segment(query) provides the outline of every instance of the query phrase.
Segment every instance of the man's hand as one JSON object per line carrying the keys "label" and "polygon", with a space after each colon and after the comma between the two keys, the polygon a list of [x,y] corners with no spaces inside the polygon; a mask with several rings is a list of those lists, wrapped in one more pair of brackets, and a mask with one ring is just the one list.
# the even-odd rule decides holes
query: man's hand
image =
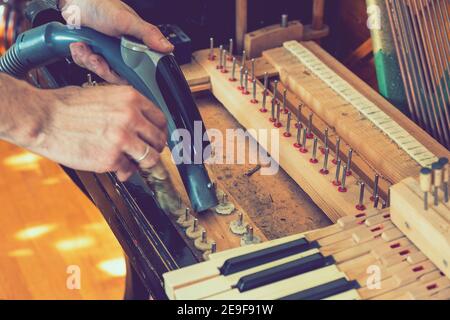
{"label": "man's hand", "polygon": [[[166,121],[162,112],[144,97],[128,86],[100,86],[89,88],[68,87],[56,90],[39,90],[25,83],[0,74],[0,91],[7,100],[0,102],[0,114],[2,121],[0,125],[0,138],[7,140],[64,165],[75,169],[98,172],[116,172],[119,179],[123,181],[127,179],[140,167],[147,168],[153,167],[159,160],[159,154],[165,146],[167,136]],[[149,146],[149,154],[138,164],[135,160],[145,155]]]}
{"label": "man's hand", "polygon": [[[63,17],[68,21],[71,12],[71,6],[78,6],[81,13],[81,25],[86,26],[108,35],[118,37],[125,35],[133,36],[143,41],[149,47],[156,51],[167,53],[173,51],[173,46],[163,35],[157,27],[141,19],[138,14],[120,0],[60,0],[59,5],[61,9]],[[82,43],[75,43],[71,45],[71,52],[75,63],[95,73],[110,83],[119,84],[124,84],[127,82],[113,72],[103,58],[93,53],[88,46]]]}

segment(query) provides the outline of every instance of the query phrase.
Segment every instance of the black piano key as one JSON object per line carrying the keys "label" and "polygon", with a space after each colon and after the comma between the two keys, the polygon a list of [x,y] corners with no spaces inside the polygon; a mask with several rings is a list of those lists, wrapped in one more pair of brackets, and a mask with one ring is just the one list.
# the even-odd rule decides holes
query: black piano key
{"label": "black piano key", "polygon": [[302,291],[282,298],[279,300],[320,300],[354,289],[359,289],[360,287],[357,281],[348,281],[345,277],[325,284],[312,288]]}
{"label": "black piano key", "polygon": [[332,256],[324,257],[321,253],[317,253],[278,266],[242,277],[238,282],[236,286],[240,292],[246,291],[272,283],[295,276],[299,275],[334,264],[335,262]]}
{"label": "black piano key", "polygon": [[296,254],[307,251],[314,248],[318,248],[319,244],[315,241],[310,243],[309,241],[304,238],[275,246],[246,254],[226,260],[220,270],[221,274],[226,276],[235,273],[270,262]]}

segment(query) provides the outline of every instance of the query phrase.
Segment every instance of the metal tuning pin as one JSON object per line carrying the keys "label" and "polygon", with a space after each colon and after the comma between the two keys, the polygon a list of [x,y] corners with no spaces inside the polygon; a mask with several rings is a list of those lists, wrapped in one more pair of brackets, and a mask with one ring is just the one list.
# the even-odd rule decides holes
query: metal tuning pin
{"label": "metal tuning pin", "polygon": [[341,185],[338,190],[340,191],[338,192],[347,192],[346,184],[347,172],[347,166],[345,165],[343,165],[343,170],[341,182]]}
{"label": "metal tuning pin", "polygon": [[245,70],[244,75],[244,88],[242,92],[245,95],[251,94],[250,93],[248,90],[248,81],[249,79],[248,74],[248,70]]}
{"label": "metal tuning pin", "polygon": [[318,162],[317,155],[318,143],[318,139],[316,136],[314,139],[313,146],[312,157],[310,159],[310,163],[315,164],[319,163]]}
{"label": "metal tuning pin", "polygon": [[287,114],[289,111],[287,107],[287,90],[286,88],[283,92],[283,98],[282,102],[283,108],[283,113]]}
{"label": "metal tuning pin", "polygon": [[379,175],[377,174],[375,174],[374,180],[374,184],[373,193],[370,199],[372,201],[374,201],[376,197],[377,195],[378,197],[378,191],[379,179]]}
{"label": "metal tuning pin", "polygon": [[347,176],[353,175],[352,174],[351,167],[352,163],[352,159],[353,151],[350,147],[347,158]]}
{"label": "metal tuning pin", "polygon": [[242,56],[241,67],[242,65],[245,69],[246,67],[246,52],[247,51],[243,50]]}
{"label": "metal tuning pin", "polygon": [[92,75],[93,74],[89,73],[87,75],[87,82],[88,86],[93,86],[94,83],[92,79]]}
{"label": "metal tuning pin", "polygon": [[282,14],[281,19],[281,27],[283,28],[287,28],[288,26],[288,15],[286,14]]}
{"label": "metal tuning pin", "polygon": [[256,78],[255,73],[255,60],[253,57],[251,60],[251,78],[252,80]]}
{"label": "metal tuning pin", "polygon": [[236,58],[234,57],[232,57],[232,65],[231,78],[230,76],[229,81],[233,82],[237,81],[236,76],[235,78],[236,68]]}
{"label": "metal tuning pin", "polygon": [[298,112],[297,117],[298,121],[296,125],[296,126],[299,125],[300,127],[301,128],[302,128],[301,119],[303,104],[302,102],[301,104],[299,104],[298,108]]}
{"label": "metal tuning pin", "polygon": [[308,152],[307,145],[307,136],[308,138],[307,132],[307,128],[304,128],[303,131],[302,144],[300,150],[301,153],[306,153]]}
{"label": "metal tuning pin", "polygon": [[449,159],[445,157],[443,157],[439,159],[439,161],[443,167],[442,170],[443,179],[443,183],[442,187],[444,194],[444,203],[448,203],[449,201]]}
{"label": "metal tuning pin", "polygon": [[336,141],[335,153],[335,157],[332,162],[334,163],[332,164],[337,164],[338,159],[339,161],[340,155],[340,142],[341,140],[339,136]]}
{"label": "metal tuning pin", "polygon": [[366,208],[364,204],[364,200],[365,184],[364,182],[360,181],[359,184],[359,198],[357,206],[356,204],[356,209],[360,211],[362,211],[366,210]]}
{"label": "metal tuning pin", "polygon": [[233,213],[235,209],[235,205],[232,202],[228,201],[228,196],[227,194],[223,194],[222,199],[219,204],[215,208],[216,213],[220,215],[229,215]]}
{"label": "metal tuning pin", "polygon": [[220,45],[219,48],[219,59],[218,64],[216,68],[220,70],[224,67],[222,66],[223,60],[223,45]]}
{"label": "metal tuning pin", "polygon": [[428,210],[428,195],[431,190],[432,182],[432,170],[428,168],[425,167],[420,170],[420,173],[419,182],[421,190],[424,194],[424,210]]}
{"label": "metal tuning pin", "polygon": [[238,86],[238,90],[244,90],[244,82],[243,84],[244,78],[244,72],[245,70],[243,66],[241,66],[240,69],[240,85]]}
{"label": "metal tuning pin", "polygon": [[194,224],[194,218],[190,213],[190,208],[186,208],[185,211],[184,215],[180,216],[177,221],[178,225],[179,225],[184,228],[187,228]]}
{"label": "metal tuning pin", "polygon": [[252,81],[252,96],[251,103],[256,104],[258,103],[257,96],[256,98],[257,92],[257,81],[258,80],[254,79]]}
{"label": "metal tuning pin", "polygon": [[290,131],[291,127],[291,119],[292,115],[290,111],[287,116],[287,119],[286,130],[283,135],[285,137],[290,137],[292,136]]}
{"label": "metal tuning pin", "polygon": [[217,245],[216,242],[212,242],[211,245],[211,249],[204,252],[203,257],[204,260],[206,261],[210,259],[210,255],[216,253],[217,249]]}
{"label": "metal tuning pin", "polygon": [[276,122],[275,113],[275,108],[276,102],[273,98],[272,100],[271,107],[271,118],[268,120],[271,122]]}
{"label": "metal tuning pin", "polygon": [[324,131],[324,145],[319,148],[320,149],[323,154],[325,150],[325,149],[329,147],[329,130],[327,127]]}
{"label": "metal tuning pin", "polygon": [[249,224],[247,227],[247,231],[243,237],[241,239],[241,246],[243,246],[260,243],[262,241],[258,238],[260,237],[255,236],[254,233],[253,226],[252,228]]}
{"label": "metal tuning pin", "polygon": [[194,240],[202,236],[202,234],[204,230],[204,228],[200,226],[199,225],[198,218],[197,220],[195,217],[194,222],[191,226],[187,228],[186,232],[186,236],[190,239]]}
{"label": "metal tuning pin", "polygon": [[378,208],[379,202],[379,195],[376,195],[374,199],[374,208]]}
{"label": "metal tuning pin", "polygon": [[265,113],[267,112],[266,104],[267,102],[267,95],[265,94],[263,94],[262,99],[262,108],[261,106],[260,112]]}
{"label": "metal tuning pin", "polygon": [[439,204],[439,189],[441,188],[442,184],[443,177],[442,172],[443,167],[441,163],[440,162],[436,162],[432,164],[432,172],[433,190],[434,206],[438,206]]}
{"label": "metal tuning pin", "polygon": [[232,38],[230,38],[229,41],[229,49],[228,51],[230,56],[228,57],[229,61],[231,61],[233,57],[234,47],[234,42]]}
{"label": "metal tuning pin", "polygon": [[275,101],[276,105],[276,121],[274,125],[278,128],[282,127],[282,125],[280,119],[280,115],[281,111],[280,108],[280,104],[276,102]]}
{"label": "metal tuning pin", "polygon": [[212,241],[208,240],[206,230],[203,230],[200,237],[195,240],[194,243],[195,247],[199,250],[205,252],[212,249]]}
{"label": "metal tuning pin", "polygon": [[301,135],[302,129],[300,121],[298,121],[296,125],[297,130],[296,141],[294,144],[295,149],[296,148],[300,148],[301,146]]}
{"label": "metal tuning pin", "polygon": [[336,186],[340,186],[341,185],[340,178],[340,171],[341,165],[341,161],[340,158],[337,162],[336,166],[336,170],[335,179],[332,183]]}
{"label": "metal tuning pin", "polygon": [[275,80],[274,83],[274,89],[273,96],[273,100],[277,101],[278,89],[278,80]]}
{"label": "metal tuning pin", "polygon": [[329,151],[329,147],[325,148],[324,156],[324,160],[322,169],[320,171],[321,174],[325,175],[329,174],[328,165]]}
{"label": "metal tuning pin", "polygon": [[223,59],[221,71],[223,73],[228,73],[227,66],[227,53],[225,49],[223,50],[222,59]]}
{"label": "metal tuning pin", "polygon": [[208,57],[209,60],[211,61],[215,60],[214,47],[214,38],[211,37],[210,40],[210,49]]}
{"label": "metal tuning pin", "polygon": [[313,133],[312,132],[313,118],[314,114],[312,113],[311,112],[308,118],[308,121],[307,136],[308,139],[313,139],[314,137]]}
{"label": "metal tuning pin", "polygon": [[385,209],[387,206],[387,202],[386,201],[382,199],[382,209]]}
{"label": "metal tuning pin", "polygon": [[264,88],[263,95],[268,95],[268,91],[269,79],[268,72],[265,72],[264,75]]}
{"label": "metal tuning pin", "polygon": [[248,224],[244,222],[242,213],[239,213],[238,218],[237,220],[231,222],[230,225],[230,229],[233,234],[239,235],[243,235],[247,232],[247,228]]}

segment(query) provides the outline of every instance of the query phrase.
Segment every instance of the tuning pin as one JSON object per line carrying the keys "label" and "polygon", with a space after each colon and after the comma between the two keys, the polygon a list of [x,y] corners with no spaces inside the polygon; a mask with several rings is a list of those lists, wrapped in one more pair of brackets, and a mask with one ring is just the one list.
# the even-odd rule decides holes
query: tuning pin
{"label": "tuning pin", "polygon": [[277,129],[278,128],[282,127],[282,124],[280,120],[280,115],[281,111],[280,108],[280,104],[276,102],[276,121],[274,125]]}
{"label": "tuning pin", "polygon": [[288,15],[286,14],[282,14],[281,19],[281,27],[283,28],[287,28],[288,26]]}
{"label": "tuning pin", "polygon": [[340,158],[337,162],[336,167],[336,171],[335,180],[333,181],[333,185],[338,186],[342,185],[341,184],[340,179],[340,170],[341,166],[341,162]]}
{"label": "tuning pin", "polygon": [[449,201],[449,159],[445,157],[443,157],[439,159],[439,161],[443,168],[442,167],[443,183],[442,187],[444,194],[444,203],[448,203]]}
{"label": "tuning pin", "polygon": [[88,73],[87,76],[87,82],[89,86],[93,86],[92,74],[90,73]]}
{"label": "tuning pin", "polygon": [[246,234],[241,238],[241,246],[244,246],[252,244],[256,244],[261,242],[260,238],[254,235],[254,231],[252,226],[248,225]]}
{"label": "tuning pin", "polygon": [[257,86],[257,80],[255,79],[253,79],[252,84],[252,98],[251,103],[256,104],[258,103],[257,96],[256,98]]}
{"label": "tuning pin", "polygon": [[230,76],[229,81],[233,82],[237,81],[236,76],[235,78],[236,68],[236,58],[234,57],[232,57],[232,65],[231,78]]}
{"label": "tuning pin", "polygon": [[247,51],[243,50],[242,56],[241,67],[242,65],[245,69],[246,65],[246,52]]}
{"label": "tuning pin", "polygon": [[266,104],[267,100],[267,95],[265,94],[263,94],[262,101],[262,106],[260,110],[260,112],[265,113],[267,112]]}
{"label": "tuning pin", "polygon": [[347,160],[347,176],[353,175],[352,174],[351,168],[352,162],[352,158],[353,150],[351,149],[350,148],[348,153]]}
{"label": "tuning pin", "polygon": [[302,145],[300,149],[301,154],[302,153],[306,153],[308,152],[307,145],[307,136],[308,138],[307,132],[307,128],[304,128],[303,131]]}
{"label": "tuning pin", "polygon": [[255,60],[253,57],[251,60],[251,78],[252,80],[255,79]]}
{"label": "tuning pin", "polygon": [[233,213],[235,209],[235,207],[233,203],[229,201],[228,200],[228,195],[224,194],[221,201],[218,203],[220,204],[215,207],[216,214],[217,213],[220,215],[229,215]]}
{"label": "tuning pin", "polygon": [[224,73],[228,73],[227,66],[227,53],[225,49],[223,49],[222,52],[223,52],[222,54],[222,58],[223,60],[221,66],[222,64],[221,72]]}
{"label": "tuning pin", "polygon": [[436,162],[432,164],[432,172],[433,190],[434,206],[438,206],[439,204],[439,189],[441,188],[443,180],[442,172],[443,170],[443,166],[440,162]]}
{"label": "tuning pin", "polygon": [[347,166],[345,165],[343,165],[343,172],[341,181],[341,185],[338,190],[343,193],[346,192],[347,192],[346,184],[347,172]]}
{"label": "tuning pin", "polygon": [[219,59],[218,64],[216,68],[220,70],[221,69],[223,68],[222,64],[223,60],[222,62],[223,56],[223,45],[220,45],[219,48]]}
{"label": "tuning pin", "polygon": [[275,113],[275,107],[276,103],[275,99],[272,99],[271,108],[271,118],[268,120],[271,122],[276,122]]}
{"label": "tuning pin", "polygon": [[321,170],[320,171],[321,174],[325,175],[329,174],[328,165],[329,151],[329,147],[325,148],[324,159],[323,166]]}
{"label": "tuning pin", "polygon": [[297,117],[298,121],[296,125],[297,129],[298,128],[297,125],[301,128],[303,127],[301,123],[301,117],[302,113],[303,103],[300,103],[298,107],[298,112]]}
{"label": "tuning pin", "polygon": [[211,61],[215,60],[214,49],[214,38],[211,37],[210,40],[210,49],[208,57],[209,60]]}
{"label": "tuning pin", "polygon": [[241,91],[244,90],[244,72],[245,70],[243,66],[241,66],[240,69],[240,85],[236,88]]}
{"label": "tuning pin", "polygon": [[217,249],[217,245],[216,242],[212,242],[211,245],[211,249],[204,252],[203,257],[204,261],[209,260],[211,254],[212,254],[216,253]]}
{"label": "tuning pin", "polygon": [[291,137],[290,129],[291,125],[291,119],[292,115],[290,111],[287,116],[287,119],[286,130],[283,135],[285,136],[283,137]]}
{"label": "tuning pin", "polygon": [[247,95],[251,93],[248,90],[248,81],[249,79],[248,74],[248,70],[245,70],[244,75],[244,88],[242,92],[242,94]]}
{"label": "tuning pin", "polygon": [[195,239],[194,244],[197,249],[201,251],[206,251],[211,250],[213,242],[211,240],[207,239],[207,234],[206,230],[203,230],[203,231],[200,238]]}
{"label": "tuning pin", "polygon": [[200,226],[199,225],[198,219],[195,218],[193,224],[186,229],[186,234],[188,238],[194,240],[200,237],[201,237],[202,234],[204,230],[204,228]]}
{"label": "tuning pin", "polygon": [[377,194],[374,199],[374,208],[378,208],[379,200],[379,195]]}
{"label": "tuning pin", "polygon": [[274,83],[274,89],[273,96],[273,100],[277,100],[278,90],[278,80],[275,80]]}
{"label": "tuning pin", "polygon": [[247,228],[248,224],[244,222],[242,213],[239,213],[238,218],[238,219],[231,222],[230,225],[230,229],[233,234],[239,235],[243,235],[247,232]]}
{"label": "tuning pin", "polygon": [[283,106],[283,113],[287,114],[289,111],[287,107],[287,90],[286,88],[283,92],[283,98],[282,102]]}
{"label": "tuning pin", "polygon": [[327,127],[324,131],[324,145],[319,148],[321,150],[322,154],[324,153],[325,149],[325,148],[329,147],[329,130]]}
{"label": "tuning pin", "polygon": [[231,61],[233,56],[234,48],[234,42],[232,38],[230,38],[229,41],[229,51],[228,49],[229,55],[230,55],[228,59],[230,60],[228,61]]}
{"label": "tuning pin", "polygon": [[377,195],[378,197],[378,189],[379,179],[379,175],[377,174],[375,174],[374,183],[373,193],[370,199],[372,201],[374,201],[376,197]]}
{"label": "tuning pin", "polygon": [[428,210],[428,195],[431,190],[432,182],[432,170],[428,168],[425,167],[420,170],[420,175],[419,179],[421,191],[424,193],[424,210]]}
{"label": "tuning pin", "polygon": [[301,148],[302,144],[301,146],[301,136],[302,128],[300,123],[298,121],[295,127],[297,128],[296,142],[294,143],[294,147],[297,148]]}
{"label": "tuning pin", "polygon": [[360,183],[359,181],[359,200],[357,206],[356,204],[356,209],[360,211],[362,211],[366,210],[366,208],[364,204],[364,197],[365,187],[365,183],[361,181]]}
{"label": "tuning pin", "polygon": [[310,163],[316,164],[318,163],[317,154],[318,142],[318,138],[316,137],[314,138],[313,147],[312,156],[310,160]]}
{"label": "tuning pin", "polygon": [[308,118],[308,121],[307,136],[308,139],[313,139],[314,137],[313,133],[312,132],[313,118],[314,114],[312,113],[311,112]]}
{"label": "tuning pin", "polygon": [[269,79],[268,72],[265,72],[264,75],[264,88],[263,95],[268,95],[269,89],[268,91]]}
{"label": "tuning pin", "polygon": [[194,224],[194,218],[190,213],[190,208],[186,208],[185,211],[184,215],[180,216],[177,221],[177,224],[184,228],[187,228]]}
{"label": "tuning pin", "polygon": [[333,164],[337,164],[337,162],[340,157],[340,142],[341,140],[339,136],[336,141],[335,153],[335,157],[332,161]]}

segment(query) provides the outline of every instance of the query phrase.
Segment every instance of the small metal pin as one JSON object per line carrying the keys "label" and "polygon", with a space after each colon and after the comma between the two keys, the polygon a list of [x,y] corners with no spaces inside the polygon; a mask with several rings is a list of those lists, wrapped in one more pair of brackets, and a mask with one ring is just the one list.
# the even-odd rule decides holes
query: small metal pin
{"label": "small metal pin", "polygon": [[339,136],[336,141],[335,153],[335,157],[332,162],[335,164],[337,164],[338,159],[339,161],[340,155],[340,144],[341,140]]}
{"label": "small metal pin", "polygon": [[297,148],[301,148],[302,144],[301,146],[301,133],[302,129],[299,120],[296,125],[297,131],[296,139],[296,143],[294,143],[294,147]]}
{"label": "small metal pin", "polygon": [[274,122],[276,122],[275,113],[275,108],[276,102],[273,98],[272,100],[271,107],[271,119],[270,117],[269,121]]}
{"label": "small metal pin", "polygon": [[238,90],[241,90],[241,92],[244,88],[243,79],[244,81],[244,69],[245,71],[244,67],[241,66],[240,69],[240,86],[238,86]]}
{"label": "small metal pin", "polygon": [[287,119],[286,130],[283,135],[286,137],[291,137],[290,129],[291,125],[291,119],[292,115],[290,111],[287,116]]}
{"label": "small metal pin", "polygon": [[193,232],[197,231],[198,227],[198,220],[196,217],[194,220],[193,226],[192,228]]}
{"label": "small metal pin", "polygon": [[87,75],[87,81],[89,86],[92,86],[93,84],[92,75],[93,74],[89,73]]}
{"label": "small metal pin", "polygon": [[329,151],[329,147],[325,148],[324,159],[323,166],[321,170],[320,171],[321,174],[325,175],[329,174],[328,165]]}
{"label": "small metal pin", "polygon": [[324,132],[324,145],[320,147],[321,152],[324,153],[325,149],[325,148],[329,147],[329,130],[327,127]]}
{"label": "small metal pin", "polygon": [[340,179],[340,172],[341,164],[341,160],[339,159],[337,163],[336,168],[335,180],[333,181],[333,185],[338,186],[342,185],[341,184]]}
{"label": "small metal pin", "polygon": [[216,242],[213,242],[211,245],[211,253],[216,253],[217,251],[217,246]]}
{"label": "small metal pin", "polygon": [[184,217],[185,221],[188,221],[190,216],[190,208],[186,208],[185,211],[185,215]]}
{"label": "small metal pin", "polygon": [[350,176],[352,173],[351,169],[352,159],[353,150],[351,149],[349,149],[347,160],[347,176]]}
{"label": "small metal pin", "polygon": [[241,66],[246,67],[246,52],[247,51],[243,50],[242,57],[242,61]]}
{"label": "small metal pin", "polygon": [[210,61],[213,61],[215,59],[214,50],[214,38],[211,37],[210,40],[210,48],[209,57],[208,57]]}
{"label": "small metal pin", "polygon": [[243,225],[243,215],[244,214],[240,213],[239,214],[238,224],[241,226]]}
{"label": "small metal pin", "polygon": [[445,157],[438,159],[442,166],[443,183],[442,187],[444,195],[444,203],[448,203],[449,201],[449,159]]}
{"label": "small metal pin", "polygon": [[223,50],[223,54],[222,57],[223,59],[221,71],[223,73],[228,73],[227,66],[227,54],[226,50]]}
{"label": "small metal pin", "polygon": [[284,114],[287,114],[289,111],[287,107],[287,91],[286,88],[283,92],[282,106],[282,110]]}
{"label": "small metal pin", "polygon": [[256,97],[257,87],[257,80],[255,79],[253,79],[252,84],[252,98],[251,103],[256,104],[258,103],[258,101]]}
{"label": "small metal pin", "polygon": [[356,204],[356,209],[360,211],[362,211],[366,210],[366,208],[364,204],[364,197],[365,187],[365,183],[361,181],[360,183],[359,181],[359,200],[357,206]]}
{"label": "small metal pin", "polygon": [[281,27],[283,28],[287,28],[288,26],[288,15],[286,14],[282,14],[281,19]]}
{"label": "small metal pin", "polygon": [[242,93],[245,95],[247,95],[251,93],[248,90],[248,73],[247,69],[244,73],[244,89]]}
{"label": "small metal pin", "polygon": [[223,68],[222,64],[223,60],[222,62],[223,56],[223,45],[220,45],[219,48],[219,59],[217,67],[217,69],[221,69]]}
{"label": "small metal pin", "polygon": [[255,79],[255,60],[253,57],[251,60],[251,78],[252,80]]}
{"label": "small metal pin", "polygon": [[298,121],[296,125],[297,128],[297,125],[300,126],[301,129],[303,127],[301,123],[301,117],[302,113],[303,103],[302,103],[300,104],[299,104],[298,108],[298,112],[297,117]]}
{"label": "small metal pin", "polygon": [[346,184],[347,172],[347,166],[345,165],[343,165],[343,171],[341,181],[341,186],[339,188],[339,192],[347,192]]}
{"label": "small metal pin", "polygon": [[377,195],[378,197],[378,189],[379,179],[379,175],[377,174],[375,174],[374,183],[373,193],[370,199],[372,200],[370,201],[374,201],[376,197]]}
{"label": "small metal pin", "polygon": [[379,195],[376,195],[374,199],[374,208],[378,208],[379,200]]}
{"label": "small metal pin", "polygon": [[228,50],[230,55],[229,57],[229,61],[231,61],[232,56],[233,58],[234,46],[234,42],[232,38],[230,38],[229,41],[229,50]]}
{"label": "small metal pin", "polygon": [[439,204],[439,189],[441,188],[443,180],[442,172],[443,167],[441,163],[440,162],[436,162],[432,164],[432,171],[433,190],[434,206],[438,206]]}
{"label": "small metal pin", "polygon": [[263,95],[268,95],[268,89],[269,81],[268,72],[265,72],[264,75],[264,88]]}
{"label": "small metal pin", "polygon": [[307,128],[304,128],[303,131],[302,145],[300,149],[301,154],[302,153],[306,153],[308,152],[307,145]]}
{"label": "small metal pin", "polygon": [[276,100],[277,100],[278,88],[278,80],[275,80],[274,82],[274,86],[273,99]]}
{"label": "small metal pin", "polygon": [[382,199],[382,209],[385,209],[387,206],[387,202],[386,201]]}
{"label": "small metal pin", "polygon": [[248,234],[248,239],[251,241],[253,241],[254,235],[254,231],[253,227],[249,225],[247,229],[248,231],[247,230]]}
{"label": "small metal pin", "polygon": [[310,160],[310,163],[316,164],[318,163],[317,154],[318,142],[318,138],[316,137],[314,138],[313,147],[312,156]]}
{"label": "small metal pin", "polygon": [[309,139],[313,139],[314,137],[313,133],[312,132],[313,116],[315,115],[312,113],[310,113],[308,120],[307,137]]}
{"label": "small metal pin", "polygon": [[232,59],[232,69],[231,76],[229,80],[229,81],[233,82],[237,81],[236,76],[235,78],[236,68],[236,59],[234,56]]}
{"label": "small metal pin", "polygon": [[282,125],[280,119],[280,112],[281,114],[280,104],[278,103],[276,103],[276,118],[275,127],[280,128]]}
{"label": "small metal pin", "polygon": [[261,107],[260,112],[265,113],[267,112],[266,104],[267,100],[267,95],[263,94],[262,101],[262,109]]}
{"label": "small metal pin", "polygon": [[201,237],[201,242],[203,243],[207,243],[207,235],[206,230],[203,230]]}

